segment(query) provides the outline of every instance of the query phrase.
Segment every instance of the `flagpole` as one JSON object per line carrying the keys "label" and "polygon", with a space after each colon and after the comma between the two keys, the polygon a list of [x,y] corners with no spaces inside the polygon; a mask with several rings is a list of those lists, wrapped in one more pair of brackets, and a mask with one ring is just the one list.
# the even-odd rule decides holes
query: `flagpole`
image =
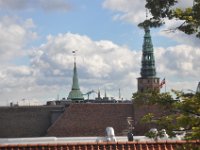
{"label": "flagpole", "polygon": [[166,77],[165,79],[165,94],[166,92]]}

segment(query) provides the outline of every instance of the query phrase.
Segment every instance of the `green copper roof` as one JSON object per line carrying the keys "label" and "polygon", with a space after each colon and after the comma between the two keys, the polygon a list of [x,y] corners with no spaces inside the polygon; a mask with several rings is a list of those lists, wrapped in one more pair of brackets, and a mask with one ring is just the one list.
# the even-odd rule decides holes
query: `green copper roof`
{"label": "green copper roof", "polygon": [[73,77],[72,89],[71,90],[69,94],[67,99],[70,100],[84,100],[84,98],[82,92],[80,90],[78,80],[78,76],[76,66],[76,62],[74,62]]}
{"label": "green copper roof", "polygon": [[145,27],[145,31],[143,47],[142,56],[142,62],[141,75],[143,78],[154,77],[156,76],[155,59],[154,60],[153,46],[151,38],[150,31],[149,27]]}

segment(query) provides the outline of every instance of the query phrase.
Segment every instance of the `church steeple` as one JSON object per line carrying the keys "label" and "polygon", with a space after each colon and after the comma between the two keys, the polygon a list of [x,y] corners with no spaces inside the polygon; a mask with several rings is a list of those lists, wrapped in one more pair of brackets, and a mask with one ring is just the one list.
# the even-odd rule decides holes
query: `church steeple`
{"label": "church steeple", "polygon": [[160,91],[159,86],[159,78],[156,77],[156,71],[155,62],[153,46],[150,33],[150,30],[148,26],[145,26],[144,29],[145,32],[143,45],[142,52],[141,70],[140,75],[141,73],[141,77],[139,78],[138,79],[138,92],[153,91]]}
{"label": "church steeple", "polygon": [[84,100],[84,98],[82,92],[80,90],[78,81],[78,77],[76,65],[76,55],[75,51],[73,51],[74,55],[74,64],[73,73],[73,77],[72,88],[69,94],[67,99],[69,100],[78,101]]}
{"label": "church steeple", "polygon": [[142,54],[142,64],[141,73],[141,77],[146,78],[151,77],[155,77],[156,75],[155,61],[154,57],[153,46],[151,38],[150,31],[149,27],[145,27],[145,31],[143,47]]}

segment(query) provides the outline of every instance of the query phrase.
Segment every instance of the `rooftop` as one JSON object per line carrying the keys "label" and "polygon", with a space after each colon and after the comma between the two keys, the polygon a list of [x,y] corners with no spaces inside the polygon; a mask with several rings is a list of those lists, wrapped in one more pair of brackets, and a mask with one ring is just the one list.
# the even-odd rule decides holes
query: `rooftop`
{"label": "rooftop", "polygon": [[51,144],[53,143],[37,144],[13,144],[1,145],[0,143],[0,150],[7,149],[7,150],[16,149],[20,150],[21,149],[34,150],[38,150],[43,149],[41,150],[49,149],[47,150],[59,149],[63,149],[72,150],[70,149],[77,150],[105,150],[109,149],[116,150],[173,150],[178,149],[182,150],[188,147],[188,149],[198,149],[200,146],[200,140],[197,140],[193,141],[166,141],[152,142],[154,141],[148,142],[99,142],[101,143],[95,142],[73,143],[57,143]]}

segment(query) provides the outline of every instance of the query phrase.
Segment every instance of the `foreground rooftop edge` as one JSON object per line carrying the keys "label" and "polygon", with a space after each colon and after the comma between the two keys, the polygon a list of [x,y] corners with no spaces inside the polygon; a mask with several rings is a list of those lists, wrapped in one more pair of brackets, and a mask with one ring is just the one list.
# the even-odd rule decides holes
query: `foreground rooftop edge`
{"label": "foreground rooftop edge", "polygon": [[136,142],[99,142],[98,144],[98,142],[70,143],[60,143],[54,144],[49,143],[41,144],[13,144],[1,145],[0,143],[0,150],[9,150],[13,149],[22,150],[41,150],[49,149],[47,150],[60,149],[72,150],[70,149],[77,150],[108,150],[106,149],[115,150],[178,150],[176,149],[184,150],[185,148],[194,150],[199,150],[200,146],[200,140],[194,140],[192,141],[160,141],[154,142],[156,141]]}

